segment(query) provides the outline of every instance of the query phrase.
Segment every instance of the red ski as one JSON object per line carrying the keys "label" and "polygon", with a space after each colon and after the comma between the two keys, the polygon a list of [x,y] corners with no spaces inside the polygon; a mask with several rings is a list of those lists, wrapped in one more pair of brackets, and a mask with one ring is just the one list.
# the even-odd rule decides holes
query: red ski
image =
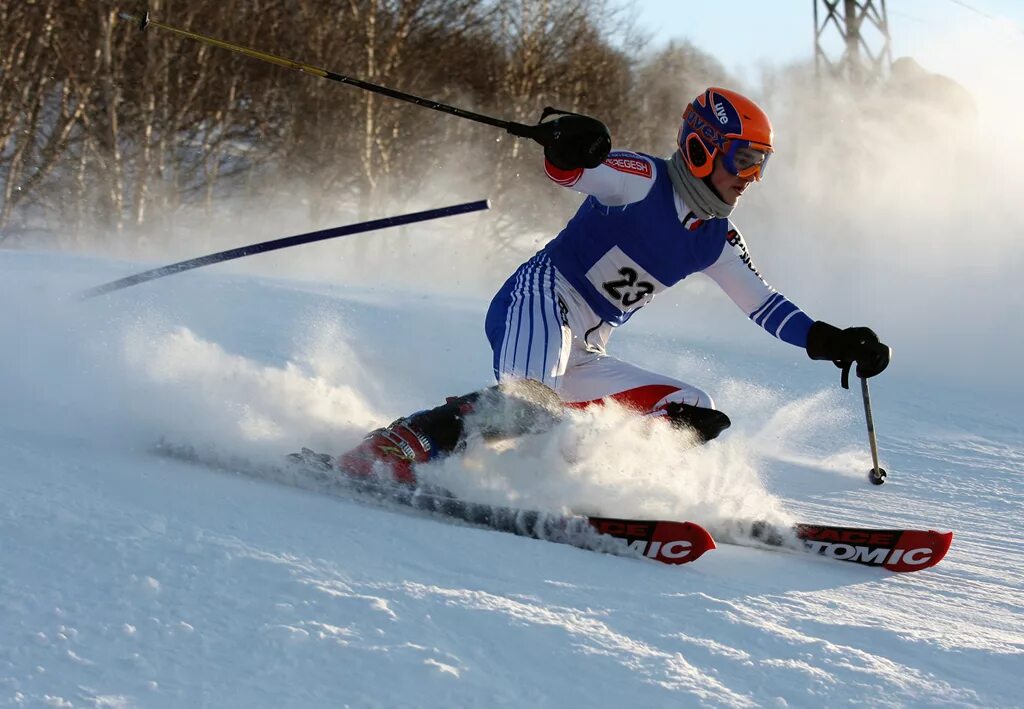
{"label": "red ski", "polygon": [[622,541],[627,549],[641,556],[668,564],[682,564],[694,561],[708,551],[716,548],[715,542],[706,529],[692,522],[650,521],[594,517],[586,517],[589,524],[599,533]]}
{"label": "red ski", "polygon": [[596,517],[580,514],[562,514],[472,502],[458,498],[446,490],[423,484],[408,485],[376,477],[350,475],[338,468],[334,457],[303,448],[301,452],[288,457],[290,461],[310,471],[340,482],[344,480],[349,489],[378,499],[498,531],[621,556],[640,557],[675,565],[692,562],[717,546],[709,532],[698,524],[687,522]]}
{"label": "red ski", "polygon": [[692,562],[717,546],[707,530],[695,523],[685,522],[593,517],[580,514],[564,514],[520,509],[461,500],[445,490],[424,485],[412,486],[374,477],[359,477],[347,475],[335,467],[333,457],[305,449],[288,457],[285,466],[261,464],[235,456],[222,456],[213,451],[198,450],[188,444],[173,444],[162,441],[152,449],[159,455],[219,470],[387,506],[398,505],[510,534],[569,545],[584,549],[633,558],[640,557],[675,565]]}
{"label": "red ski", "polygon": [[837,560],[881,567],[894,572],[912,572],[935,566],[944,558],[952,543],[953,532],[941,532],[933,530],[902,530],[859,528],[798,524],[794,529],[809,551]]}
{"label": "red ski", "polygon": [[944,558],[952,543],[953,533],[931,530],[866,528],[797,523],[788,534],[768,524],[758,523],[753,526],[753,539],[773,546],[791,547],[794,535],[803,550],[837,560],[884,568],[896,572],[909,572],[922,570],[936,565]]}
{"label": "red ski", "polygon": [[678,565],[695,561],[706,552],[717,547],[709,531],[696,523],[671,521],[610,518],[573,514],[561,514],[471,502],[456,498],[446,491],[420,487],[381,485],[360,481],[357,489],[378,496],[384,495],[388,501],[501,532],[573,546],[579,548],[621,556],[641,557],[668,564]]}

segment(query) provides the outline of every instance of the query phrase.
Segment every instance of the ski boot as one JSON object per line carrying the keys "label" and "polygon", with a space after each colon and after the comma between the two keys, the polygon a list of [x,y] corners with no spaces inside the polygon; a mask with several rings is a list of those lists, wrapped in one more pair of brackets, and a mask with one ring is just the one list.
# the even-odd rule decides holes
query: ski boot
{"label": "ski boot", "polygon": [[416,485],[416,477],[412,467],[416,464],[425,462],[437,456],[437,448],[429,438],[416,430],[407,419],[398,419],[387,427],[374,430],[367,434],[356,448],[339,456],[336,462],[338,468],[347,475],[358,478],[368,478],[374,476],[377,468],[389,473],[393,480],[401,484],[412,486]]}
{"label": "ski boot", "polygon": [[523,381],[503,384],[459,397],[449,397],[443,405],[396,420],[386,428],[377,429],[368,434],[358,447],[338,457],[337,466],[346,474],[364,478],[373,475],[375,467],[381,465],[390,472],[395,481],[412,486],[416,484],[414,466],[464,449],[466,442],[466,420],[472,418],[471,428],[483,438],[489,440],[513,437],[551,426],[558,418],[561,406],[556,394],[540,382]]}
{"label": "ski boot", "polygon": [[678,402],[669,402],[661,408],[671,425],[677,428],[693,431],[698,439],[698,444],[702,444],[714,439],[732,425],[728,416],[722,412],[714,409],[698,407]]}

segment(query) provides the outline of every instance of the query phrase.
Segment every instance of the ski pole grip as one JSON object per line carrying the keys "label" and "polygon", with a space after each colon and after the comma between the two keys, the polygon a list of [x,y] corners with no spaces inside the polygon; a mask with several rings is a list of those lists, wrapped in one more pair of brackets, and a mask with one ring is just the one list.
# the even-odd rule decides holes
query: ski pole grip
{"label": "ski pole grip", "polygon": [[512,135],[518,137],[528,138],[534,140],[542,145],[546,145],[542,138],[542,131],[539,126],[509,122],[506,131]]}

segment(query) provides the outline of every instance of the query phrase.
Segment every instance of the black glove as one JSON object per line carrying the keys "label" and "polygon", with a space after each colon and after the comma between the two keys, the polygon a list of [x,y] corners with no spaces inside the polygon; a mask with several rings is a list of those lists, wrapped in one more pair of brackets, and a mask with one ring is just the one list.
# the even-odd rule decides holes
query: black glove
{"label": "black glove", "polygon": [[817,321],[811,327],[808,333],[806,349],[809,357],[816,360],[832,360],[839,368],[843,369],[843,386],[848,389],[848,374],[853,362],[857,364],[856,373],[858,377],[867,378],[878,375],[888,366],[891,356],[891,349],[880,341],[875,333],[868,327],[853,327],[842,330],[822,321]]}
{"label": "black glove", "polygon": [[[611,139],[609,130],[601,121],[587,116],[569,113],[564,113],[558,117],[548,121],[543,121],[534,128],[533,138],[544,147],[545,158],[556,167],[563,170],[573,170],[579,168],[594,168],[601,164],[606,158],[611,149]],[[544,118],[554,112],[545,108]]]}

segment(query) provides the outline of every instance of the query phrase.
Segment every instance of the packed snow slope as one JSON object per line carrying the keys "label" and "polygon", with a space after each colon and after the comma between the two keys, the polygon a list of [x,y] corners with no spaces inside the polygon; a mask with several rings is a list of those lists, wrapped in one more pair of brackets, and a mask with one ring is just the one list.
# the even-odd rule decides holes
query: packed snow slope
{"label": "packed snow slope", "polygon": [[[690,566],[672,567],[509,536],[160,457],[152,449],[161,439],[266,465],[300,446],[340,452],[373,425],[490,383],[489,354],[481,330],[485,299],[260,277],[213,268],[172,277],[84,303],[75,292],[150,266],[43,253],[0,252],[0,390],[0,703],[13,706],[354,706],[661,706],[1021,706],[1019,675],[1024,664],[1024,552],[1021,548],[1024,444],[1018,407],[1000,408],[999,397],[915,377],[914,367],[894,367],[873,382],[880,449],[891,480],[881,488],[867,484],[868,454],[859,395],[838,388],[838,371],[784,345],[738,348],[716,345],[640,318],[612,341],[618,355],[710,389],[735,424],[719,441],[688,451],[677,435],[617,411],[585,413],[511,451],[476,448],[464,459],[424,469],[423,474],[473,499],[532,507],[691,519],[719,531],[734,517],[952,529],[957,534],[947,559],[933,570],[901,575],[794,554],[723,545]],[[750,344],[768,340],[751,325]]]}

